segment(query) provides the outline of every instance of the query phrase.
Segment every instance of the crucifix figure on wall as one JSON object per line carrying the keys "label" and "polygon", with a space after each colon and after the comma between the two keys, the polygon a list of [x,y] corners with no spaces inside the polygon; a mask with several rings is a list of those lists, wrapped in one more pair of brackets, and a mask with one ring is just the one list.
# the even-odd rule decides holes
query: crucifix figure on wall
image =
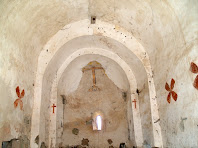
{"label": "crucifix figure on wall", "polygon": [[104,68],[100,67],[96,67],[94,66],[90,68],[83,68],[82,71],[84,72],[88,70],[92,70],[93,82],[93,86],[88,90],[91,91],[100,91],[100,89],[97,85],[96,87],[96,79],[95,70],[102,69]]}

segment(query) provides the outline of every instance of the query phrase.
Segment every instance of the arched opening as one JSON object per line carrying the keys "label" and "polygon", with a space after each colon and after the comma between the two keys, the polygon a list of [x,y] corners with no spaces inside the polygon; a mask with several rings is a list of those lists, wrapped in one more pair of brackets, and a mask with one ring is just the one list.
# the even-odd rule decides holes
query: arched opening
{"label": "arched opening", "polygon": [[99,114],[96,118],[97,130],[102,130],[102,118]]}
{"label": "arched opening", "polygon": [[[56,124],[58,124],[53,121],[56,121],[56,116],[50,113],[49,116],[51,122],[41,125],[40,123],[45,120],[43,117],[46,117],[45,112],[42,112],[40,107],[42,102],[44,103],[50,97],[55,99],[50,100],[50,103],[56,103],[57,94],[53,92],[57,92],[56,84],[58,83],[59,79],[55,78],[59,75],[57,72],[60,67],[61,63],[57,63],[63,59],[59,58],[54,64],[52,58],[56,60],[56,56],[55,54],[62,45],[72,39],[78,36],[86,35],[101,34],[107,37],[113,37],[114,39],[113,46],[119,42],[126,46],[128,50],[133,51],[134,53],[139,59],[142,63],[146,71],[148,78],[150,95],[152,120],[158,119],[158,114],[156,101],[155,94],[155,90],[149,59],[147,54],[144,49],[137,41],[137,40],[132,37],[131,38],[131,34],[121,29],[118,31],[114,30],[115,26],[99,21],[96,22],[100,25],[95,24],[95,26],[89,26],[89,21],[85,20],[81,22],[76,22],[79,23],[86,28],[80,32],[76,32],[75,25],[66,31],[66,30],[58,32],[51,40],[47,43],[45,48],[39,57],[39,65],[36,78],[35,90],[34,111],[32,117],[33,118],[32,127],[33,131],[31,135],[32,136],[31,141],[32,145],[35,145],[34,140],[37,135],[41,136],[41,141],[45,141],[50,144],[51,142],[55,144],[57,139],[58,135],[56,135]],[[136,134],[135,138],[137,141],[138,145],[142,146],[142,132],[137,132],[141,130],[141,124],[139,124],[140,120],[139,119],[140,115],[139,111],[134,110],[133,114],[137,117],[137,121],[133,121],[137,128],[134,129]],[[154,145],[161,145],[161,132],[159,124],[157,122],[156,124],[152,123],[153,129]],[[130,69],[129,71],[125,70],[127,66],[121,68],[123,68],[128,77],[129,81],[134,81],[131,78]],[[44,77],[44,73],[46,73],[49,69],[52,71],[50,75]],[[131,95],[135,98],[137,98],[136,90],[133,90]],[[99,30],[95,32],[94,29],[102,27],[103,26],[104,31]],[[71,50],[67,50],[66,54],[72,54]],[[72,36],[66,36],[69,32],[72,33]],[[124,35],[125,34],[126,36],[119,35],[119,31]],[[107,42],[108,50],[113,48],[109,47],[109,45]],[[112,58],[114,58],[114,55],[108,55]],[[44,99],[41,103],[41,95]],[[49,88],[42,91],[42,88],[47,88],[45,87]],[[55,128],[51,128],[49,132],[49,129],[52,125]],[[54,133],[55,135],[51,136],[50,133]],[[47,81],[47,79],[51,79],[51,82]],[[137,86],[137,82],[134,82],[135,86]],[[52,70],[51,67],[57,67]],[[48,90],[51,90],[51,92],[47,93]],[[119,64],[123,65],[123,61]],[[50,138],[46,137],[50,134]],[[46,51],[48,52],[46,55]],[[47,83],[51,83],[50,85]],[[65,32],[69,31],[68,33]]]}
{"label": "arched opening", "polygon": [[[123,98],[123,90],[117,87],[114,83],[108,76],[108,72],[109,68],[105,69],[103,68],[111,65],[112,69],[112,73],[116,73],[119,80],[122,79],[124,84],[127,86],[125,91],[129,90],[129,85],[126,77],[119,65],[114,62],[106,57],[92,54],[93,55],[87,55],[81,56],[73,60],[67,67],[63,73],[58,84],[58,96],[62,95],[66,95],[67,104],[65,106],[63,121],[62,139],[64,139],[62,142],[62,146],[68,145],[73,146],[79,145],[85,142],[85,141],[89,141],[89,147],[109,147],[110,145],[107,140],[110,139],[113,141],[113,146],[118,146],[122,143],[126,143],[129,147],[132,142],[135,145],[134,135],[131,136],[130,141],[128,136],[130,131],[133,134],[133,120],[131,115],[132,113],[131,109],[126,106],[131,103],[129,94],[127,99]],[[71,91],[70,87],[74,87],[70,84],[69,80],[77,85],[76,89]],[[77,76],[80,76],[80,82],[78,83],[75,82],[79,79],[73,75],[79,71]],[[95,68],[95,78],[92,72],[92,68]],[[75,79],[71,80],[69,75],[72,74]],[[77,129],[78,133],[70,132]],[[92,90],[92,86],[99,88]],[[57,141],[58,146],[59,145],[60,141]],[[82,76],[79,75],[82,71]],[[57,134],[61,132],[58,130]],[[93,61],[94,58],[97,61]],[[120,137],[115,135],[120,135],[121,139]],[[107,75],[105,74],[107,70]],[[93,77],[95,80],[93,82]],[[56,119],[59,121],[61,119]]]}

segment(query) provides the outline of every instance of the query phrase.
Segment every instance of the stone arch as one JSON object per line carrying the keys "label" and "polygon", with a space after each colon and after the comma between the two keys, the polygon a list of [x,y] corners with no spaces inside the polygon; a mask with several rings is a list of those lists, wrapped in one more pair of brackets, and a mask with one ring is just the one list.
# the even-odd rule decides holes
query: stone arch
{"label": "stone arch", "polygon": [[144,66],[147,73],[148,79],[150,99],[151,106],[152,120],[153,127],[154,145],[159,147],[163,145],[162,144],[161,129],[159,123],[153,123],[159,119],[158,108],[156,99],[156,95],[153,77],[150,63],[148,55],[141,44],[128,32],[122,28],[118,26],[97,20],[95,24],[90,24],[90,20],[86,19],[73,23],[67,25],[51,38],[45,46],[43,50],[40,54],[38,60],[38,65],[37,69],[35,86],[34,93],[34,101],[32,118],[31,137],[31,146],[35,145],[34,144],[34,140],[39,133],[40,113],[41,102],[42,86],[42,82],[45,71],[52,58],[58,50],[61,47],[70,40],[77,37],[87,35],[100,35],[112,38],[126,46],[126,47],[138,57]]}
{"label": "stone arch", "polygon": [[[57,86],[59,82],[60,78],[64,71],[71,62],[78,57],[81,56],[89,54],[95,54],[104,56],[109,58],[114,61],[122,68],[126,75],[128,79],[130,86],[131,95],[131,99],[133,98],[137,100],[137,108],[135,109],[132,107],[133,112],[132,110],[133,115],[135,139],[137,146],[142,146],[143,141],[143,137],[141,123],[140,113],[139,109],[139,105],[138,96],[136,92],[137,87],[137,83],[134,75],[131,69],[119,56],[114,53],[107,50],[96,48],[98,49],[88,48],[83,48],[85,49],[80,49],[69,56],[61,66],[57,72],[57,74],[54,80],[52,85],[51,96],[51,101],[49,102],[57,104]],[[50,120],[52,121],[50,129],[49,139],[53,139],[51,140],[53,141],[49,140],[49,145],[55,146],[56,140],[56,122],[55,122],[57,118],[51,113],[50,117],[52,118]]]}

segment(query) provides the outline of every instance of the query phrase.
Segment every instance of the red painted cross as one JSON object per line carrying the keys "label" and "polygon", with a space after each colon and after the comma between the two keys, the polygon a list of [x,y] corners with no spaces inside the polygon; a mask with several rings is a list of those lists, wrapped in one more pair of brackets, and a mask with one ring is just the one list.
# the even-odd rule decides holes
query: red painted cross
{"label": "red painted cross", "polygon": [[53,107],[53,114],[54,112],[54,108],[56,107],[54,103],[52,107]]}
{"label": "red painted cross", "polygon": [[135,109],[136,107],[136,102],[138,102],[134,99],[135,100],[131,102],[135,103]]}

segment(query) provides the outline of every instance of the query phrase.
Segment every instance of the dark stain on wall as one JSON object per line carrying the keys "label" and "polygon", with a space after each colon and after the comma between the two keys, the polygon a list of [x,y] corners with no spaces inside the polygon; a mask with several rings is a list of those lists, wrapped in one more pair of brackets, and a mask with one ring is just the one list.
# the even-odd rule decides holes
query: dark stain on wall
{"label": "dark stain on wall", "polygon": [[2,148],[30,148],[30,142],[26,135],[22,135],[24,136],[21,136],[18,138],[11,139],[10,141],[3,141],[2,144]]}
{"label": "dark stain on wall", "polygon": [[88,139],[84,139],[84,137],[81,144],[84,146],[89,146],[89,140]]}
{"label": "dark stain on wall", "polygon": [[79,129],[75,128],[73,128],[72,132],[74,135],[78,135],[79,133]]}

